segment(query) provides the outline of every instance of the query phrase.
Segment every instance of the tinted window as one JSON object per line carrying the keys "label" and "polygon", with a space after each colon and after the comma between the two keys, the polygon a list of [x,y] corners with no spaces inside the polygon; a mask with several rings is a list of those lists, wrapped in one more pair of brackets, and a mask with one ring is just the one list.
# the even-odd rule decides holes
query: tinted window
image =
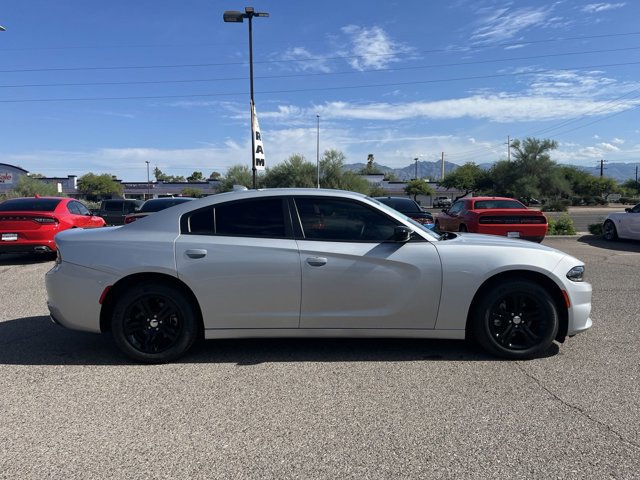
{"label": "tinted window", "polygon": [[110,212],[122,212],[123,204],[121,201],[109,202],[105,201],[102,205],[102,210]]}
{"label": "tinted window", "polygon": [[351,241],[364,242],[379,242],[393,240],[396,223],[384,214],[364,204],[349,200],[312,197],[300,197],[295,200],[305,239],[316,240]]}
{"label": "tinted window", "polygon": [[73,214],[80,215],[81,213],[78,207],[78,206],[77,202],[71,202],[67,204],[67,208],[69,212]]}
{"label": "tinted window", "polygon": [[224,203],[198,210],[185,216],[187,221],[183,220],[182,227],[183,233],[234,236],[267,237],[281,238],[286,236],[285,224],[282,199],[278,198],[266,198],[264,199]]}
{"label": "tinted window", "polygon": [[464,205],[464,201],[458,201],[453,204],[453,205],[448,211],[449,214],[456,214],[460,212],[463,208]]}
{"label": "tinted window", "polygon": [[0,211],[43,211],[50,212],[54,211],[58,204],[60,203],[61,199],[53,198],[21,198],[19,199],[9,199],[0,204]]}
{"label": "tinted window", "polygon": [[80,215],[86,215],[90,217],[91,213],[86,206],[79,202],[71,202],[75,207]]}
{"label": "tinted window", "polygon": [[522,209],[526,207],[519,202],[514,200],[477,200],[474,205],[474,209],[478,210],[479,209]]}
{"label": "tinted window", "polygon": [[377,198],[380,202],[385,204],[399,211],[404,212],[420,212],[422,211],[416,202],[410,199],[400,198]]}

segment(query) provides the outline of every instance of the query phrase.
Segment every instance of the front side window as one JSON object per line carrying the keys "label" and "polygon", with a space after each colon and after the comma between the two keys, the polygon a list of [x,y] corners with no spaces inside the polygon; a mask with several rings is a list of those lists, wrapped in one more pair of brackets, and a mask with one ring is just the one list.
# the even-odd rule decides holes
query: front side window
{"label": "front side window", "polygon": [[226,203],[214,205],[197,210],[183,216],[181,227],[182,233],[190,234],[281,238],[286,237],[285,217],[283,211],[283,204],[281,198],[265,198],[259,199]]}
{"label": "front side window", "polygon": [[452,215],[457,214],[461,211],[462,211],[464,205],[464,201],[459,201],[454,203],[452,207],[449,209],[447,213]]}
{"label": "front side window", "polygon": [[314,240],[365,242],[381,242],[393,240],[396,224],[393,220],[382,213],[366,205],[357,202],[344,199],[336,199],[317,197],[298,197],[295,201],[303,233],[305,239]]}

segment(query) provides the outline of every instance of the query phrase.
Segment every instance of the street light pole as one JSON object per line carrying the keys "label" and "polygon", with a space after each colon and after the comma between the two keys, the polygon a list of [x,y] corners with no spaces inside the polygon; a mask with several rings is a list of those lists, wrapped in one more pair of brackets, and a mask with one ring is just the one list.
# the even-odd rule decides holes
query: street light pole
{"label": "street light pole", "polygon": [[224,22],[231,23],[243,23],[244,19],[248,18],[249,42],[249,54],[250,84],[251,122],[250,128],[251,132],[252,162],[253,185],[253,189],[257,189],[256,174],[257,170],[256,166],[255,151],[255,139],[253,130],[254,120],[254,98],[253,75],[252,31],[252,17],[269,17],[269,13],[263,12],[255,12],[254,7],[245,7],[245,11],[244,13],[237,11],[225,11],[223,15]]}
{"label": "street light pole", "polygon": [[317,119],[317,187],[319,190],[320,186],[320,177],[319,158],[319,148],[320,122],[320,115],[318,114],[316,115]]}
{"label": "street light pole", "polygon": [[418,178],[418,161],[419,157],[415,157],[414,159],[415,163],[415,180],[419,179]]}
{"label": "street light pole", "polygon": [[150,181],[149,170],[149,166],[150,162],[149,161],[145,161],[147,169],[147,199],[151,198],[150,197]]}

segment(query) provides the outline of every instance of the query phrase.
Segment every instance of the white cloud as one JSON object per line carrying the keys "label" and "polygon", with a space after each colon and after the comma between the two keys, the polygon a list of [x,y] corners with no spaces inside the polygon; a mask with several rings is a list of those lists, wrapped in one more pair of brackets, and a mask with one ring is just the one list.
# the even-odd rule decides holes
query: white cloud
{"label": "white cloud", "polygon": [[372,69],[381,69],[386,67],[391,63],[404,60],[403,56],[413,51],[408,46],[392,40],[389,36],[382,28],[378,27],[365,28],[354,25],[349,25],[342,28],[342,32],[348,36],[350,45],[349,50],[340,52],[343,55],[352,57],[347,60],[352,67],[357,70]]}
{"label": "white cloud", "polygon": [[581,10],[587,13],[598,13],[604,11],[616,9],[624,7],[627,3],[596,3],[590,4],[584,6]]}
{"label": "white cloud", "polygon": [[626,142],[622,139],[618,138],[614,138],[612,141],[613,144],[620,145],[624,144]]}
{"label": "white cloud", "polygon": [[288,49],[279,56],[279,60],[289,62],[289,66],[291,66],[293,70],[300,70],[308,72],[313,72],[330,73],[332,70],[328,62],[328,60],[318,55],[313,54],[303,47],[293,47]]}
{"label": "white cloud", "polygon": [[513,39],[521,32],[530,28],[542,25],[548,26],[551,13],[553,7],[542,7],[538,8],[523,8],[512,10],[506,8],[498,9],[492,12],[484,18],[479,21],[480,25],[473,33],[471,37],[472,41],[477,42],[486,43],[501,42]]}

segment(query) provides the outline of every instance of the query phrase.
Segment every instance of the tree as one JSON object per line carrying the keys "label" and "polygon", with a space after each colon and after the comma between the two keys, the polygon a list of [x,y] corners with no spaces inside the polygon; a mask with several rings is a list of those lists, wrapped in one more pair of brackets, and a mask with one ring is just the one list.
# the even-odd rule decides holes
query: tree
{"label": "tree", "polygon": [[269,169],[266,174],[264,180],[265,186],[269,188],[291,188],[295,187],[306,188],[312,188],[316,186],[316,166],[305,160],[303,155],[295,154],[283,162]]}
{"label": "tree", "polygon": [[201,198],[203,195],[201,191],[199,189],[191,187],[186,187],[181,190],[181,195],[186,197]]}
{"label": "tree", "polygon": [[114,181],[112,175],[108,174],[103,174],[97,175],[91,172],[79,177],[77,184],[79,193],[83,194],[91,201],[95,201],[100,198],[116,196],[121,197],[123,193],[123,187],[121,183]]}
{"label": "tree", "polygon": [[247,165],[236,165],[229,168],[226,175],[222,180],[219,189],[221,192],[232,191],[235,185],[240,185],[251,189],[253,182],[253,174]]}
{"label": "tree", "polygon": [[381,173],[380,169],[375,165],[374,160],[374,154],[368,154],[367,159],[367,165],[363,168],[360,171],[361,174],[377,174]]}
{"label": "tree", "polygon": [[219,172],[215,171],[214,171],[210,174],[209,179],[212,180],[217,180],[221,178],[221,174]]}
{"label": "tree", "polygon": [[434,191],[425,180],[415,179],[408,182],[408,183],[404,190],[407,195],[413,195],[414,201],[417,201],[417,195],[433,195]]}
{"label": "tree", "polygon": [[200,171],[194,171],[191,175],[187,177],[187,181],[190,182],[201,182],[205,181],[204,174]]}
{"label": "tree", "polygon": [[[161,181],[166,183],[177,182],[184,182],[186,181],[184,176],[173,176],[165,174],[157,167],[154,167],[154,175],[157,181]],[[198,173],[203,174],[200,172],[193,172]]]}
{"label": "tree", "polygon": [[321,187],[331,189],[338,189],[357,192],[367,194],[369,193],[369,183],[359,175],[350,171],[345,171],[344,164],[346,157],[341,151],[332,149],[324,152],[323,157],[320,162],[321,177],[320,182]]}
{"label": "tree", "polygon": [[474,191],[480,190],[486,177],[486,172],[473,162],[470,162],[459,167],[455,170],[446,175],[444,179],[438,183],[439,185],[449,189],[453,189],[464,192],[463,196],[464,196]]}
{"label": "tree", "polygon": [[33,176],[21,175],[16,183],[14,187],[8,195],[8,197],[31,197],[36,195],[45,196],[57,196],[57,189],[54,185],[48,184],[40,180],[39,177],[34,178]]}

